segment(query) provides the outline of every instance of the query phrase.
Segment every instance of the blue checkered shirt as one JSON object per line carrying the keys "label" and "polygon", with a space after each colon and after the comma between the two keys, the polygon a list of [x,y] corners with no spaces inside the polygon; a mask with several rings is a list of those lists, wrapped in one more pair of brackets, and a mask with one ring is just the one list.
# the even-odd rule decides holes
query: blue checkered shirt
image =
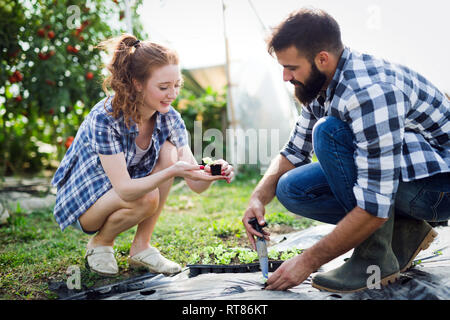
{"label": "blue checkered shirt", "polygon": [[400,179],[410,181],[450,171],[450,103],[443,93],[422,76],[404,66],[393,64],[383,60],[345,48],[339,61],[335,74],[326,91],[307,106],[303,107],[299,118],[289,140],[280,153],[297,167],[311,162],[311,156],[313,151],[312,130],[319,118],[326,116],[333,116],[347,123],[354,134],[356,150],[354,156],[355,164],[357,168],[357,180],[353,190],[358,206],[373,215],[383,218],[388,218],[389,209],[393,203]]}
{"label": "blue checkered shirt", "polygon": [[56,204],[54,210],[54,217],[62,230],[77,220],[79,216],[89,209],[99,198],[112,188],[111,184],[100,163],[99,154],[107,155],[116,154],[123,152],[127,163],[127,168],[131,178],[140,178],[150,174],[158,159],[160,148],[167,139],[178,148],[188,143],[185,125],[179,113],[171,107],[167,114],[156,113],[156,120],[152,138],[151,147],[136,165],[131,165],[136,152],[135,140],[139,132],[136,124],[132,122],[131,128],[126,127],[123,116],[116,119],[105,110],[112,111],[111,102],[112,98],[105,100],[106,98],[94,106],[79,128],[74,140],[61,162],[52,180],[52,184],[57,187]]}

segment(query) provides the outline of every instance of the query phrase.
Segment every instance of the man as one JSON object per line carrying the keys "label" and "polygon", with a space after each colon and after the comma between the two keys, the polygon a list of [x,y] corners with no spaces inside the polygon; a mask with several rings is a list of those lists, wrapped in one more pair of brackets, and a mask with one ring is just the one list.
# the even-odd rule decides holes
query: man
{"label": "man", "polygon": [[[288,143],[274,160],[254,191],[242,220],[251,244],[255,247],[254,235],[262,236],[247,221],[255,216],[260,224],[264,223],[265,206],[276,196],[288,210],[297,214],[327,223],[337,224],[334,230],[303,253],[283,263],[267,280],[267,290],[285,290],[301,283],[322,265],[354,248],[352,256],[340,268],[315,275],[311,284],[319,289],[337,292],[351,292],[367,288],[369,265],[380,269],[380,282],[372,285],[385,285],[396,280],[401,272],[407,270],[418,253],[430,245],[437,234],[426,221],[446,221],[450,215],[450,102],[444,95],[421,75],[405,67],[350,50],[342,44],[339,26],[333,18],[322,10],[302,9],[291,15],[275,29],[268,43],[269,50],[283,67],[283,79],[294,84],[296,96],[303,106],[298,120]],[[313,149],[319,161],[311,164],[311,156]]]}

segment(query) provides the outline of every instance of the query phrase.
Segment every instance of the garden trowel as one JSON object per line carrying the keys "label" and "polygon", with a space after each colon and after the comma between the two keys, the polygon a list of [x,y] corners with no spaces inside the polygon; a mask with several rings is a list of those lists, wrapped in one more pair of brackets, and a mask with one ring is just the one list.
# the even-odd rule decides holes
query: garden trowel
{"label": "garden trowel", "polygon": [[[259,259],[260,264],[260,268],[262,272],[263,277],[266,281],[268,278],[268,255],[266,243],[264,237],[257,237],[256,243],[256,247]],[[267,222],[262,226],[260,226],[256,218],[253,218],[249,220],[249,224],[257,231],[262,234],[263,234],[263,232],[262,228],[267,226]]]}

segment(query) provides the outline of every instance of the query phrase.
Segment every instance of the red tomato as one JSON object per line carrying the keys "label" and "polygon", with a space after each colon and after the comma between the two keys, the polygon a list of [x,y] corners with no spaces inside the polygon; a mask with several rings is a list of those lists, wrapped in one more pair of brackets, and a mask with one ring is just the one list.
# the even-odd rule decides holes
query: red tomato
{"label": "red tomato", "polygon": [[94,74],[91,72],[87,72],[85,77],[86,77],[87,80],[92,80],[94,78]]}
{"label": "red tomato", "polygon": [[83,30],[83,26],[79,27],[76,29],[75,35],[78,36]]}
{"label": "red tomato", "polygon": [[17,70],[16,70],[13,75],[15,78],[16,76],[17,81],[19,82],[23,80],[23,77],[21,73]]}
{"label": "red tomato", "polygon": [[74,137],[73,136],[69,136],[69,138],[68,136],[65,142],[65,146],[67,150],[68,149],[72,143],[74,139]]}

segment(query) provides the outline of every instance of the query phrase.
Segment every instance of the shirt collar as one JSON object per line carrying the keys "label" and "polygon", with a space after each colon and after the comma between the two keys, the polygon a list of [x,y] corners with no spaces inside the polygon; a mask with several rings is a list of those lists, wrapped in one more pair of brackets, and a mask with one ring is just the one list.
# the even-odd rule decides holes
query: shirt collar
{"label": "shirt collar", "polygon": [[[124,130],[125,135],[126,134],[131,134],[131,133],[135,134],[139,134],[139,130],[137,124],[132,120],[130,120],[130,126],[128,129],[125,124],[123,131]],[[155,112],[156,118],[154,130],[153,132],[159,133],[161,131],[162,123],[162,116],[160,112],[157,111]]]}
{"label": "shirt collar", "polygon": [[[116,120],[115,118],[114,124],[118,130],[119,130],[125,134],[138,133],[138,129],[136,123],[132,120],[130,118],[129,128],[125,123],[125,119],[122,112],[121,111],[119,116]],[[112,112],[112,101],[114,97],[115,94],[114,94],[104,99],[108,99],[106,101],[105,108],[107,112]]]}
{"label": "shirt collar", "polygon": [[[119,125],[121,127],[121,131],[125,134],[139,134],[139,130],[137,125],[136,122],[131,119],[130,120],[130,126],[128,127],[126,126],[125,121],[123,114],[122,113],[118,119]],[[156,114],[156,118],[154,132],[159,133],[161,130],[162,124],[162,120],[161,118],[162,116],[160,112],[156,111],[155,114]],[[107,104],[107,108],[109,108],[109,111],[113,111],[112,110],[111,104]]]}
{"label": "shirt collar", "polygon": [[[131,118],[130,120],[130,124],[129,129],[125,124],[124,118],[123,114],[121,114],[118,120],[123,124],[121,129],[124,134],[138,134],[139,130],[137,125]],[[162,116],[160,112],[156,111],[156,118],[154,131],[155,133],[155,128],[158,135],[161,131],[162,123]],[[106,105],[106,109],[110,112],[112,111],[112,100],[114,96],[113,94],[112,96],[110,96]]]}
{"label": "shirt collar", "polygon": [[332,79],[326,91],[326,98],[327,102],[332,100],[338,83],[347,61],[349,60],[351,53],[350,49],[347,47],[345,47],[338,62],[336,70]]}
{"label": "shirt collar", "polygon": [[162,123],[162,114],[160,112],[156,111],[156,118],[154,131],[154,133],[156,128],[156,132],[159,133],[161,131]]}
{"label": "shirt collar", "polygon": [[[130,125],[128,129],[124,122],[124,127],[123,130],[125,134],[129,134],[134,133],[138,134],[139,131],[137,125],[134,121],[130,119]],[[123,122],[124,120],[124,118],[122,114],[121,118],[122,116]]]}

